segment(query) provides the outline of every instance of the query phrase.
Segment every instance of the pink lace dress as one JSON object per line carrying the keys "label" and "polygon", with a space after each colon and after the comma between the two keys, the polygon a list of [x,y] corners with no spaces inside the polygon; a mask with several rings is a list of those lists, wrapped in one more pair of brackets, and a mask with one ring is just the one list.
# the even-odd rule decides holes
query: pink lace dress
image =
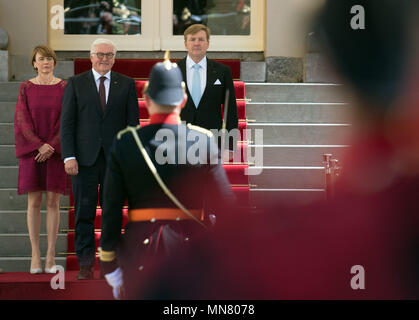
{"label": "pink lace dress", "polygon": [[[66,84],[63,80],[54,85],[38,85],[28,81],[23,82],[20,87],[16,108],[14,122],[15,135],[16,155],[19,160],[18,189],[18,194],[24,194],[29,192],[42,191],[50,191],[63,194],[68,194],[69,180],[65,172],[63,162],[61,158],[60,135],[59,130],[62,105],[62,98]],[[38,153],[38,148],[42,146],[45,142],[49,144],[56,150],[51,158],[41,163],[35,162],[35,157]]]}

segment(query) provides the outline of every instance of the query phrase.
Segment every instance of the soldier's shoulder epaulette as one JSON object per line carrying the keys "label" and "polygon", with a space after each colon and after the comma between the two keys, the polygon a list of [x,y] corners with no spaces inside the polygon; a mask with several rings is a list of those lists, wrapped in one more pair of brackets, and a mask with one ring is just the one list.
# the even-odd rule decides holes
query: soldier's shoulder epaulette
{"label": "soldier's shoulder epaulette", "polygon": [[187,126],[189,129],[198,131],[199,132],[206,134],[209,138],[213,137],[213,133],[209,130],[201,127],[199,126],[193,125],[188,123]]}
{"label": "soldier's shoulder epaulette", "polygon": [[122,136],[123,135],[128,132],[129,132],[134,128],[136,130],[138,130],[140,127],[140,125],[135,126],[137,127],[129,126],[128,126],[124,129],[118,132],[117,137],[118,140],[120,140]]}

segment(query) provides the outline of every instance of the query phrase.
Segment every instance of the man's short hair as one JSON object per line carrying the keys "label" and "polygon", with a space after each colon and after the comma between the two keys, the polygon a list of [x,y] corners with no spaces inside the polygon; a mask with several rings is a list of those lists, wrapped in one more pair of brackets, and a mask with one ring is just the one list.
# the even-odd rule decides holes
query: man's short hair
{"label": "man's short hair", "polygon": [[105,44],[110,45],[113,47],[114,54],[116,55],[117,50],[116,48],[116,44],[111,40],[102,38],[98,38],[93,42],[91,46],[90,53],[95,53],[95,47],[101,44]]}
{"label": "man's short hair", "polygon": [[185,42],[187,39],[187,35],[191,34],[192,35],[196,34],[197,33],[202,30],[206,32],[207,37],[207,41],[209,41],[210,37],[210,29],[206,26],[202,24],[193,24],[186,29],[184,33],[184,38]]}
{"label": "man's short hair", "polygon": [[38,70],[34,67],[34,63],[36,60],[36,54],[40,53],[39,54],[44,57],[52,57],[54,61],[54,67],[57,63],[57,58],[55,53],[53,49],[48,46],[44,45],[38,45],[33,49],[31,57],[31,63],[34,68],[34,70]]}

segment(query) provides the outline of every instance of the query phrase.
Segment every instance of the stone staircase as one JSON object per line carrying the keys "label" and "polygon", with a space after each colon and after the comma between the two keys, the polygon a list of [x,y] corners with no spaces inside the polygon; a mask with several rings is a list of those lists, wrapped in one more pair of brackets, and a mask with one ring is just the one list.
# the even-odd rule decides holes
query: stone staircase
{"label": "stone staircase", "polygon": [[[250,175],[252,205],[257,208],[274,201],[281,201],[292,204],[306,203],[325,196],[322,157],[323,153],[331,153],[339,159],[342,153],[347,147],[347,141],[351,131],[352,108],[345,101],[338,85],[328,84],[290,84],[246,83],[246,98],[251,99],[247,104],[247,118],[254,121],[247,123],[253,137],[256,129],[263,129],[263,141],[254,141],[249,147],[249,153],[263,152],[263,163],[250,168],[250,172],[261,171],[260,175]],[[0,267],[5,271],[29,271],[31,251],[26,219],[27,196],[17,196],[18,161],[15,156],[13,118],[20,82],[0,82],[0,263]],[[67,236],[64,229],[68,229],[68,210],[62,210],[56,250],[57,264],[65,265],[65,255],[58,255],[67,251]],[[45,204],[43,203],[41,230],[41,253],[45,256],[47,243],[45,227]],[[68,206],[68,197],[61,197],[61,207]]]}
{"label": "stone staircase", "polygon": [[306,204],[312,201],[325,197],[324,167],[322,162],[324,153],[331,153],[334,158],[340,159],[343,152],[348,146],[348,142],[351,132],[353,109],[347,103],[341,86],[333,84],[320,84],[246,83],[246,98],[251,100],[247,105],[247,117],[251,122],[247,123],[252,136],[250,140],[254,140],[256,129],[263,129],[263,141],[253,141],[248,150],[253,156],[257,152],[263,152],[263,163],[250,167],[250,172],[260,172],[260,174],[250,176],[251,190],[251,203],[256,208],[279,202],[289,205]]}
{"label": "stone staircase", "polygon": [[[0,82],[0,267],[6,272],[10,271],[17,272],[29,271],[31,256],[31,249],[27,227],[26,219],[27,199],[26,195],[17,196],[18,161],[15,156],[13,120],[20,82]],[[65,266],[65,255],[58,255],[67,251],[67,235],[61,231],[68,228],[68,215],[67,210],[62,210],[61,215],[59,232],[56,247],[56,263]],[[46,214],[45,205],[45,200],[44,198],[41,213],[41,233],[40,240],[41,254],[45,256],[47,248],[47,239],[45,221]],[[61,206],[68,206],[68,197],[61,197]]]}

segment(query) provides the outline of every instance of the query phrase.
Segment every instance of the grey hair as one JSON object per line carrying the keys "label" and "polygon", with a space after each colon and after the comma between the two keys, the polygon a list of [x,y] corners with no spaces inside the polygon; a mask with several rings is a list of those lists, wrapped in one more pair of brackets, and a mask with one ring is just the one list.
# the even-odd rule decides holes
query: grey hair
{"label": "grey hair", "polygon": [[108,39],[100,38],[99,38],[95,40],[91,45],[90,53],[95,53],[95,47],[101,44],[105,44],[113,46],[113,53],[116,55],[117,50],[114,42]]}

